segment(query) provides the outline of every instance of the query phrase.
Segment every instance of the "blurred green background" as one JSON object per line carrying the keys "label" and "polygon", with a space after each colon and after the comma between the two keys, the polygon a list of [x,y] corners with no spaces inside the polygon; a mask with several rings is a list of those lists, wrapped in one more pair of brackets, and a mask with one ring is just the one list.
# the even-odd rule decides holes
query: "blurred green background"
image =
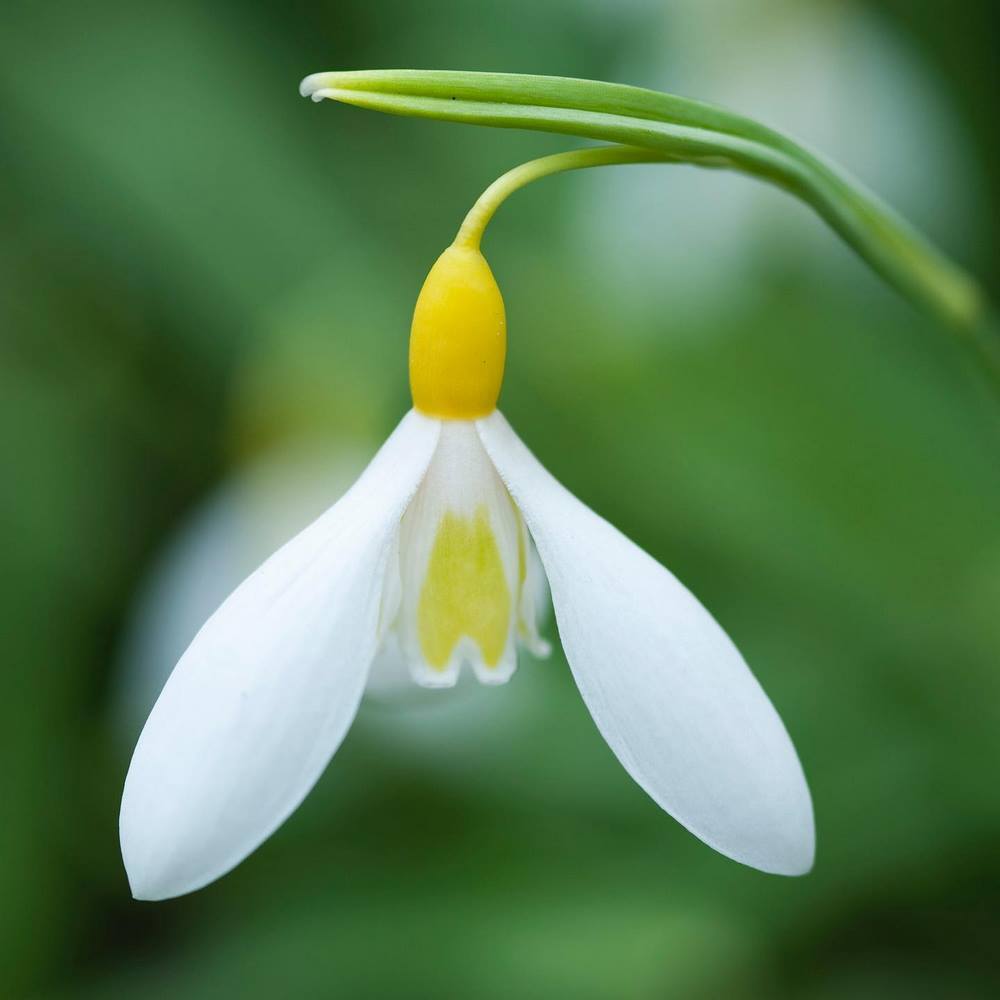
{"label": "blurred green background", "polygon": [[424,275],[483,186],[516,162],[573,144],[549,137],[383,117],[297,98],[297,80],[313,70],[407,66],[543,72],[631,82],[722,102],[797,134],[850,167],[995,291],[1000,261],[995,4],[827,0],[553,0],[283,3],[176,0],[50,4],[5,0],[0,13],[0,616],[8,691],[0,701],[4,755],[0,863],[0,997],[187,997],[962,998],[1000,995],[1000,791],[1000,410],[961,350],[872,277],[805,208],[744,178],[673,167],[626,167],[545,181],[512,199],[494,222],[484,247],[507,299],[511,346],[502,409],[562,482],[675,571],[738,641],[793,734],[814,793],[819,839],[815,873],[794,881],[758,874],[714,854],[661,812],[625,775],[589,720],[561,658],[525,663],[507,688],[369,703],[314,794],[278,834],[231,875],[194,896],[156,905],[132,902],[118,855],[116,810],[132,745],[164,675],[195,629],[242,573],[339,493],[408,407],[406,348],[410,312]]}

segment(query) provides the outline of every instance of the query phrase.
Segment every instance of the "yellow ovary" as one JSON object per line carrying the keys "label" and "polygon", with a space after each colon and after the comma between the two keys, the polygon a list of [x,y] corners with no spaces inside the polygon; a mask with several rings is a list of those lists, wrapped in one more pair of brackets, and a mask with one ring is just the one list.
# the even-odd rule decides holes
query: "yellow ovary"
{"label": "yellow ovary", "polygon": [[440,521],[420,595],[417,616],[418,631],[421,650],[428,664],[436,670],[444,671],[459,639],[467,637],[476,643],[486,665],[495,668],[503,653],[508,639],[512,602],[499,550],[485,506],[481,506],[470,519],[447,511]]}
{"label": "yellow ovary", "polygon": [[453,245],[441,254],[425,280],[416,304],[411,331],[409,357],[411,391],[415,408],[426,415],[451,420],[470,420],[485,416],[494,411],[502,383],[506,349],[506,329],[503,299],[487,262],[476,248]]}

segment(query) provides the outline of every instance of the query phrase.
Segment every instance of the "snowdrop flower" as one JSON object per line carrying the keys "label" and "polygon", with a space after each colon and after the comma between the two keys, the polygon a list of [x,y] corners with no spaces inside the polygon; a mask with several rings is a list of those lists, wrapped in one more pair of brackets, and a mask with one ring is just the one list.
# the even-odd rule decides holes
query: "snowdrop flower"
{"label": "snowdrop flower", "polygon": [[549,589],[562,644],[578,687],[598,728],[629,774],[657,803],[715,850],[764,871],[792,875],[810,870],[814,849],[813,809],[799,761],[778,715],[721,626],[666,569],[573,496],[544,469],[497,409],[506,353],[505,307],[493,275],[467,225],[434,265],[419,295],[411,330],[410,371],[413,406],[348,493],[245,580],[205,624],[173,670],[140,736],[126,780],[120,822],[122,854],[135,897],[164,899],[200,888],[230,870],[272,834],[301,803],[337,749],[354,719],[372,663],[389,648],[402,658],[414,683],[431,689],[452,686],[465,669],[486,686],[507,683],[515,672],[519,646],[543,656],[549,647],[539,634],[539,613]]}

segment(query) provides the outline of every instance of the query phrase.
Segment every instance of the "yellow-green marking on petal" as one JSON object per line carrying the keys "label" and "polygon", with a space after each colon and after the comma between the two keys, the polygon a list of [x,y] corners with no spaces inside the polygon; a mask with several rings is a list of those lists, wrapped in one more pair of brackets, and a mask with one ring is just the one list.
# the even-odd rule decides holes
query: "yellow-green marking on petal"
{"label": "yellow-green marking on petal", "polygon": [[465,636],[477,643],[486,666],[495,667],[503,654],[510,626],[511,598],[499,550],[486,507],[481,505],[470,519],[447,511],[441,518],[420,595],[417,617],[420,646],[427,663],[436,670],[444,670],[459,640]]}

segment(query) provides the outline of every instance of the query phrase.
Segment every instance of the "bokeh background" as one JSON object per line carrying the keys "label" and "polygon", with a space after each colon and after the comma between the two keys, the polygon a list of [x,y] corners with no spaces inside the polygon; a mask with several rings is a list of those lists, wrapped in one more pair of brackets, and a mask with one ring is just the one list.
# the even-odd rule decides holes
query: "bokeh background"
{"label": "bokeh background", "polygon": [[508,166],[573,143],[547,136],[397,119],[299,99],[297,81],[312,70],[405,66],[542,72],[620,80],[722,102],[799,135],[850,167],[995,291],[998,275],[997,35],[992,1],[611,0],[264,3],[252,0],[39,3],[5,0],[0,13],[0,613],[5,691],[0,699],[0,997],[191,997],[955,998],[999,996],[1000,884],[1000,409],[961,349],[875,279],[804,207],[747,179],[681,167],[626,167],[547,180],[508,202],[492,226],[485,249],[507,298],[511,350],[502,408],[557,477],[687,581],[736,639],[789,725],[812,785],[820,837],[815,873],[794,881],[758,874],[714,854],[659,811],[623,773],[588,718],[558,650],[548,662],[526,661],[506,689],[369,702],[314,794],[275,837],[226,879],[190,897],[157,905],[132,902],[118,855],[116,810],[132,745],[167,670],[207,614],[241,575],[341,492],[407,408],[406,349],[410,311],[425,273],[480,190]]}

